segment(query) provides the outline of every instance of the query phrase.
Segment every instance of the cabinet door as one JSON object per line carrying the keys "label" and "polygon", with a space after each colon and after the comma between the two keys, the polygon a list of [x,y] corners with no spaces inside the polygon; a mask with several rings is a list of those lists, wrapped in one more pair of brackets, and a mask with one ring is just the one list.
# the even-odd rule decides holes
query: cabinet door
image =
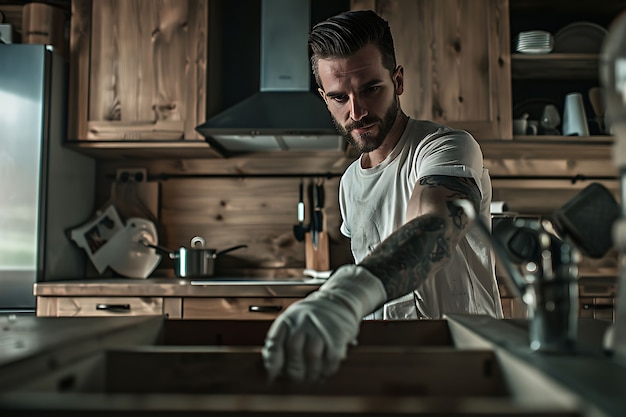
{"label": "cabinet door", "polygon": [[352,0],[351,9],[373,9],[389,22],[394,39],[398,64],[404,67],[405,90],[401,98],[403,110],[413,118],[433,120],[452,127],[468,130],[478,138],[501,139],[512,139],[512,131],[509,13],[508,0],[424,0],[408,1],[386,0]]}
{"label": "cabinet door", "polygon": [[201,139],[194,129],[205,117],[207,24],[208,20],[208,0],[171,0],[159,1],[137,0],[73,0],[71,26],[69,139],[116,140],[156,140]]}

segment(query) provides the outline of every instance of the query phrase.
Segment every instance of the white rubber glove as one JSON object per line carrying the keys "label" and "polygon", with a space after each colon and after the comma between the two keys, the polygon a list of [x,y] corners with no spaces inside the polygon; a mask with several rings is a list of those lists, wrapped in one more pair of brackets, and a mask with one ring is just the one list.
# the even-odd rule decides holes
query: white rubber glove
{"label": "white rubber glove", "polygon": [[346,356],[348,344],[355,344],[363,317],[373,311],[388,299],[386,291],[381,281],[363,267],[352,265],[346,265],[337,269],[333,275],[315,292],[288,307],[274,322],[268,332],[262,352],[265,366],[271,379],[284,375],[295,381],[303,381],[314,382],[329,376],[336,372],[340,363]]}

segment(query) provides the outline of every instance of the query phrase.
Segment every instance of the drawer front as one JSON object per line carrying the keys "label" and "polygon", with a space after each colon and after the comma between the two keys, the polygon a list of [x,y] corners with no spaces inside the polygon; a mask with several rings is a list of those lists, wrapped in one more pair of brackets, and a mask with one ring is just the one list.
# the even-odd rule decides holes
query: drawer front
{"label": "drawer front", "polygon": [[38,301],[37,314],[41,316],[72,317],[97,317],[128,316],[163,315],[163,299],[160,297],[39,297]]}
{"label": "drawer front", "polygon": [[223,298],[185,298],[183,301],[183,319],[229,319],[238,320],[242,319],[251,320],[265,320],[275,318],[291,304],[301,299],[299,298],[234,298],[227,297]]}

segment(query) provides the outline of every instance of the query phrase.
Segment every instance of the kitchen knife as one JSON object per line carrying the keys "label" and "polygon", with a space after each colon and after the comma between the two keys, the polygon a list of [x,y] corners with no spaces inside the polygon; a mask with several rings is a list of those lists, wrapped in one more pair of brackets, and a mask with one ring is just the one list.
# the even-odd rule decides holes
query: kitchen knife
{"label": "kitchen knife", "polygon": [[305,208],[304,200],[303,195],[303,182],[301,179],[299,186],[299,200],[297,206],[297,216],[298,224],[294,225],[293,228],[294,234],[297,241],[305,241],[305,235],[308,230],[308,228],[304,226]]}
{"label": "kitchen knife", "polygon": [[319,196],[317,186],[314,182],[309,185],[310,194],[312,198],[311,211],[311,228],[310,230],[311,234],[311,238],[314,249],[317,250],[318,246],[318,239],[320,227],[318,223],[319,222],[318,211],[318,206],[319,202],[318,200]]}
{"label": "kitchen knife", "polygon": [[323,215],[322,211],[323,193],[323,188],[319,183],[315,183],[313,187],[313,191],[314,209],[312,218],[313,220],[313,244],[315,249],[318,249],[319,235],[323,228]]}

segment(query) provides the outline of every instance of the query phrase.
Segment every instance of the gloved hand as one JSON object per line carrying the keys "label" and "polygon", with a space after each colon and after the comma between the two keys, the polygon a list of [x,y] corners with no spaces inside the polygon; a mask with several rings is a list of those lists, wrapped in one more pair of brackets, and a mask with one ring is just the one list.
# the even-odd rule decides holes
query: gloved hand
{"label": "gloved hand", "polygon": [[329,376],[336,372],[341,361],[345,358],[348,344],[355,344],[362,318],[374,310],[387,300],[386,291],[381,281],[363,267],[352,265],[343,265],[319,289],[305,298],[289,306],[274,322],[268,332],[262,352],[265,366],[271,379],[283,374],[295,381],[314,382]]}

